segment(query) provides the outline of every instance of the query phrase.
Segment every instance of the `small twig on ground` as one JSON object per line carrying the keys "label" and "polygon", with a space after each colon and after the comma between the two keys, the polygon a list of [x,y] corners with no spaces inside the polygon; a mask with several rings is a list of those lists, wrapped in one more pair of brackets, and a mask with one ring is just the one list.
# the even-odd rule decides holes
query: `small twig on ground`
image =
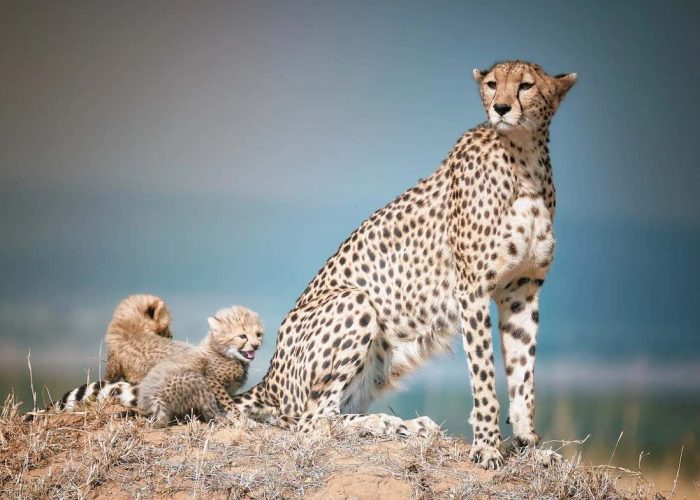
{"label": "small twig on ground", "polygon": [[643,451],[641,451],[638,460],[638,468],[641,472],[642,466],[642,461],[644,457],[650,455],[650,453],[646,453]]}
{"label": "small twig on ground", "polygon": [[676,489],[680,471],[683,454],[684,448],[682,445],[679,459],[678,466],[670,495],[671,498],[675,494]]}
{"label": "small twig on ground", "polygon": [[98,380],[101,381],[102,379],[102,373],[101,369],[102,363],[102,352],[103,342],[104,341],[100,340],[99,352],[98,365]]}
{"label": "small twig on ground", "polygon": [[618,446],[624,433],[624,431],[621,431],[619,435],[615,446],[608,462],[608,466],[610,466]]}
{"label": "small twig on ground", "polygon": [[585,443],[589,439],[591,435],[589,433],[585,438],[578,440],[550,440],[542,442],[542,447],[551,443],[559,443],[560,445],[559,447],[553,450],[554,451],[558,452],[565,447],[572,445],[581,445]]}
{"label": "small twig on ground", "polygon": [[35,389],[33,383],[33,375],[31,361],[31,350],[29,350],[28,353],[27,359],[30,377],[30,385],[33,401],[33,411],[37,411],[36,398],[36,394]]}

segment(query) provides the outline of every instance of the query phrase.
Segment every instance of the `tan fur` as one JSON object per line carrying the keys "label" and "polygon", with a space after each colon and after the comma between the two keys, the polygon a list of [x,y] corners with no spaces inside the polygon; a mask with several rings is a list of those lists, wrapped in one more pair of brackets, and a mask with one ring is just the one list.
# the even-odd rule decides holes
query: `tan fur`
{"label": "tan fur", "polygon": [[[545,73],[539,65],[517,60],[498,63],[487,70],[473,70],[473,76],[480,85],[480,94],[490,122],[499,130],[526,129],[532,132],[545,130],[564,96],[575,83],[577,78],[576,73],[563,74],[553,77]],[[497,103],[506,105],[512,108],[502,121],[492,105]],[[530,88],[522,88],[523,83]]]}
{"label": "tan fur", "polygon": [[[72,411],[78,403],[92,399],[119,398],[123,405],[131,407],[139,406],[150,414],[162,415],[166,411],[165,416],[157,421],[164,423],[193,410],[209,419],[220,412],[219,407],[228,410],[233,409],[231,397],[245,381],[249,360],[241,351],[254,355],[262,343],[263,327],[257,314],[245,308],[237,306],[221,310],[209,320],[210,332],[198,346],[143,332],[142,306],[156,299],[161,305],[160,312],[153,315],[169,325],[169,315],[162,300],[152,297],[148,300],[131,297],[117,307],[114,320],[109,329],[112,370],[118,369],[127,381],[104,380],[85,384],[66,393],[54,407],[56,411]],[[147,403],[141,404],[139,383],[143,383]],[[145,331],[152,332],[157,330],[146,327]]]}
{"label": "tan fur", "polygon": [[157,362],[171,355],[174,348],[170,329],[171,315],[164,301],[156,295],[136,294],[128,297],[117,305],[106,333],[106,342],[108,350],[108,360],[104,378],[110,382],[122,378],[131,383],[138,383]]}
{"label": "tan fur", "polygon": [[222,410],[233,410],[232,396],[246,380],[249,360],[243,358],[240,351],[254,352],[261,346],[263,331],[263,326],[257,314],[240,306],[220,310],[213,318],[209,318],[210,330],[206,338],[197,346],[185,346],[169,359],[159,363],[151,369],[140,385],[139,408],[155,418],[156,425],[165,425],[174,419],[194,412],[208,420],[223,415]]}
{"label": "tan fur", "polygon": [[339,425],[381,435],[425,434],[439,427],[427,417],[405,420],[389,415],[367,415],[370,403],[433,355],[449,350],[453,333],[461,333],[468,360],[473,399],[470,421],[474,440],[469,456],[486,468],[501,465],[500,407],[496,392],[490,300],[498,304],[501,344],[505,360],[510,417],[516,442],[527,446],[536,444],[534,370],[539,318],[539,293],[553,260],[555,195],[548,144],[550,122],[563,97],[577,79],[575,74],[548,76],[538,65],[508,60],[485,71],[474,71],[488,121],[464,133],[435,172],[366,219],[340,246],[309,284],[280,326],[271,365],[261,383],[233,399],[241,412],[271,414],[279,424],[306,433],[325,426],[330,419]]}

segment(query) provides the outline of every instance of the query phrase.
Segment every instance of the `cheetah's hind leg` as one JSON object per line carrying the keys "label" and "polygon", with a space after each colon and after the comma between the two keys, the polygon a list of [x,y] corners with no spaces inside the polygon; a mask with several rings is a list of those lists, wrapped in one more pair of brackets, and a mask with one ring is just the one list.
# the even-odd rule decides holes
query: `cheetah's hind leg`
{"label": "cheetah's hind leg", "polygon": [[[326,361],[331,361],[326,368],[316,374],[304,412],[298,421],[297,430],[306,435],[324,424],[339,425],[346,429],[378,436],[424,436],[441,428],[427,416],[406,420],[386,414],[340,413],[349,401],[372,401],[374,394],[375,377],[385,371],[384,361],[387,355],[380,339],[382,330],[378,322],[376,309],[363,292],[345,292],[324,305],[325,309],[346,311],[344,316],[336,319],[336,324],[326,325],[332,335],[325,335],[329,349]],[[350,408],[357,407],[351,404]]]}
{"label": "cheetah's hind leg", "polygon": [[442,431],[440,426],[427,416],[422,416],[409,420],[405,420],[398,417],[379,413],[377,414],[342,414],[335,417],[336,421],[340,422],[344,428],[356,430],[362,433],[366,433],[376,436],[394,436],[407,437],[416,436],[425,437],[433,433],[441,433]]}

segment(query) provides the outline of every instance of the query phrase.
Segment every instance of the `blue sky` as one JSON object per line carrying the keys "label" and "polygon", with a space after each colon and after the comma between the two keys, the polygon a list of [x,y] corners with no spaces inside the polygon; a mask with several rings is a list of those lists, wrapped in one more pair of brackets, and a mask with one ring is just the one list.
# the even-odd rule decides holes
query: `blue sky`
{"label": "blue sky", "polygon": [[502,59],[519,58],[535,61],[552,73],[577,71],[579,79],[553,122],[551,153],[558,196],[556,261],[543,294],[539,354],[545,359],[693,362],[700,354],[698,323],[693,313],[699,303],[700,207],[696,193],[700,175],[696,149],[700,40],[700,6],[695,2],[349,2],[72,2],[60,5],[5,1],[0,19],[0,264],[0,346],[4,361],[28,349],[43,362],[61,365],[64,353],[78,366],[94,358],[115,302],[129,293],[147,291],[162,295],[173,307],[176,337],[197,340],[205,333],[207,314],[236,302],[260,311],[267,325],[266,353],[271,352],[276,327],[313,275],[355,226],[421,177],[429,176],[462,132],[485,119],[470,71]]}

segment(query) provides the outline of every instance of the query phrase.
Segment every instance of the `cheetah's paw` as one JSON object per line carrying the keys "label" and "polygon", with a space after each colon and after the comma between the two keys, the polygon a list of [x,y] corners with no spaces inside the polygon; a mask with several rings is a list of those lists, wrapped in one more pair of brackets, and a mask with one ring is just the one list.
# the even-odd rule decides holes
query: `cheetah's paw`
{"label": "cheetah's paw", "polygon": [[367,434],[378,437],[401,436],[408,436],[410,433],[403,420],[397,417],[383,414],[371,414],[363,418],[350,420],[347,425],[350,428],[357,428],[361,434]]}
{"label": "cheetah's paw", "polygon": [[563,459],[562,455],[550,449],[540,449],[538,448],[533,450],[533,455],[536,462],[544,467],[549,467],[561,463]]}
{"label": "cheetah's paw", "polygon": [[515,447],[521,449],[534,446],[539,442],[540,438],[534,431],[529,431],[517,434],[514,438],[514,443]]}
{"label": "cheetah's paw", "polygon": [[409,433],[423,437],[427,436],[433,433],[442,433],[442,428],[428,416],[422,416],[404,422],[404,424]]}
{"label": "cheetah's paw", "polygon": [[484,444],[473,444],[469,453],[469,458],[484,468],[496,470],[503,464],[503,458],[501,453],[498,448],[492,445]]}

